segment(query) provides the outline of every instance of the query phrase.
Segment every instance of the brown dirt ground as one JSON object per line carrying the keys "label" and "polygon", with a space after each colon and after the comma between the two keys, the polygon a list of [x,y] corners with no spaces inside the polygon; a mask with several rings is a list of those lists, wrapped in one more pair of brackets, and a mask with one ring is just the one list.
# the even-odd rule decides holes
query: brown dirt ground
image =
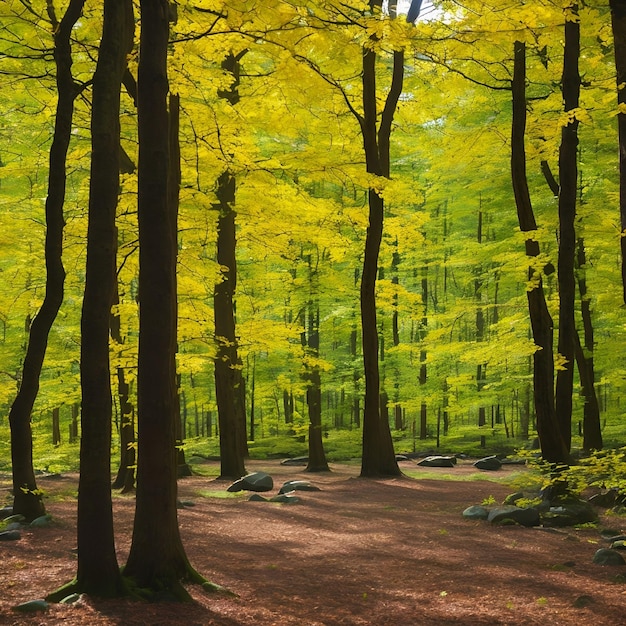
{"label": "brown dirt ground", "polygon": [[[597,625],[622,623],[626,612],[626,568],[597,566],[590,562],[596,549],[604,545],[597,529],[531,529],[519,527],[494,527],[461,518],[462,509],[492,496],[499,501],[513,488],[489,481],[457,481],[425,479],[359,480],[357,466],[332,465],[332,473],[306,474],[302,468],[281,466],[277,461],[249,461],[247,469],[271,472],[278,488],[284,480],[306,479],[321,487],[321,492],[301,492],[301,504],[287,505],[248,502],[246,496],[222,498],[226,483],[196,476],[179,481],[179,496],[196,504],[179,510],[180,531],[192,564],[209,579],[236,593],[237,597],[217,594],[207,595],[199,587],[189,587],[196,604],[154,603],[84,598],[74,605],[53,605],[47,612],[25,615],[14,611],[15,604],[44,596],[75,575],[76,501],[71,497],[54,497],[76,489],[76,475],[39,481],[48,494],[47,507],[55,522],[49,527],[24,531],[20,541],[0,543],[0,624],[12,625],[151,626],[222,626],[447,625],[514,624]],[[119,562],[124,563],[129,547],[134,498],[115,495],[114,508]],[[626,519],[615,516],[603,518],[604,524],[623,531]],[[466,474],[476,472],[468,462],[441,473]],[[8,489],[8,476],[0,484]],[[507,466],[502,472],[519,470]]]}

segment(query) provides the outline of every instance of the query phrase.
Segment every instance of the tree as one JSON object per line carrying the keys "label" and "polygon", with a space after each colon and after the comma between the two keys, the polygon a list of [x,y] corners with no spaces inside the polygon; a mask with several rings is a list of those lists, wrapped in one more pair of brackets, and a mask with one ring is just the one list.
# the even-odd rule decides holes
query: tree
{"label": "tree", "polygon": [[151,595],[188,599],[189,595],[180,583],[183,578],[206,583],[192,568],[184,551],[177,520],[177,483],[174,415],[177,398],[172,371],[176,342],[175,331],[176,301],[175,280],[177,243],[173,235],[171,206],[168,200],[169,147],[167,53],[169,29],[169,2],[165,0],[142,0],[140,4],[141,18],[140,58],[138,72],[138,130],[139,134],[138,205],[140,259],[139,282],[140,326],[138,372],[138,439],[137,500],[131,547],[124,573],[136,587]]}
{"label": "tree", "polygon": [[[376,281],[378,270],[378,260],[383,231],[384,205],[382,194],[373,187],[368,189],[369,224],[367,230],[360,293],[363,356],[365,376],[365,390],[363,424],[363,446],[361,476],[400,475],[395,455],[388,421],[382,419],[380,405],[380,380],[378,354],[378,331],[376,317]],[[359,122],[363,140],[367,172],[372,175],[386,178],[390,177],[390,139],[394,114],[401,94],[404,74],[404,51],[393,51],[392,82],[382,110],[379,123],[378,96],[376,87],[377,35],[373,34],[363,50],[362,88],[363,115],[353,110]],[[371,11],[376,14],[382,10],[382,0],[370,0],[369,5]]]}
{"label": "tree", "polygon": [[[218,178],[216,185],[217,202],[214,206],[218,213],[217,236],[217,260],[220,270],[220,279],[215,285],[213,299],[217,351],[214,363],[215,386],[220,430],[220,456],[221,464],[220,477],[238,478],[246,474],[244,457],[247,453],[245,416],[243,397],[244,392],[241,360],[238,353],[235,313],[235,296],[237,280],[236,245],[236,216],[235,205],[236,182],[235,175],[227,168]],[[233,80],[229,88],[217,93],[233,107],[240,101],[238,92],[240,64],[244,51],[237,54],[229,51],[221,66]]]}
{"label": "tree", "polygon": [[104,7],[103,31],[94,78],[91,128],[92,146],[86,274],[81,326],[81,388],[82,394],[80,471],[78,505],[78,558],[77,589],[98,596],[111,596],[121,594],[123,587],[116,558],[112,518],[110,450],[111,442],[112,404],[109,347],[110,314],[116,287],[116,256],[117,244],[116,213],[119,192],[120,94],[122,79],[126,66],[126,57],[133,47],[134,21],[132,5],[129,0],[106,0]]}
{"label": "tree", "polygon": [[50,149],[49,164],[48,193],[45,206],[46,222],[45,256],[46,264],[46,293],[41,307],[30,325],[27,351],[24,359],[18,392],[11,406],[9,417],[11,432],[11,446],[13,489],[13,512],[31,520],[45,513],[45,507],[36,483],[33,467],[31,417],[33,406],[39,390],[39,381],[48,342],[49,333],[63,301],[65,272],[62,259],[66,184],[66,159],[71,137],[74,103],[83,87],[75,82],[72,73],[72,53],[71,38],[72,30],[82,14],[84,0],[71,0],[61,20],[57,20],[53,3],[49,4],[49,15],[54,34],[54,55],[58,96],[53,141]]}
{"label": "tree", "polygon": [[618,96],[618,140],[619,162],[619,179],[620,183],[619,201],[621,232],[620,245],[622,260],[622,284],[623,300],[626,305],[626,86],[626,2],[622,0],[609,0],[611,15]]}
{"label": "tree", "polygon": [[525,234],[525,252],[531,263],[528,270],[529,285],[526,292],[533,339],[537,347],[533,354],[533,380],[535,409],[538,433],[544,458],[552,462],[563,462],[568,458],[569,452],[557,424],[555,411],[554,390],[553,323],[545,298],[542,274],[543,268],[537,267],[534,259],[538,259],[540,252],[539,243],[533,234],[538,230],[531,200],[526,171],[525,135],[526,129],[526,43],[517,40],[514,45],[514,64],[511,84],[512,90],[511,174],[520,230]]}
{"label": "tree", "polygon": [[576,236],[575,227],[578,180],[577,154],[578,146],[578,126],[577,111],[579,103],[581,80],[579,72],[580,42],[580,23],[578,17],[578,4],[574,2],[565,10],[564,48],[562,82],[562,89],[565,111],[568,118],[561,131],[561,143],[559,151],[559,194],[558,198],[559,230],[558,242],[559,246],[557,272],[559,291],[558,349],[560,365],[557,371],[555,401],[556,416],[562,438],[568,451],[571,445],[571,427],[573,382],[575,355],[575,343],[574,336],[576,332],[574,316],[576,288],[574,270],[576,246]]}

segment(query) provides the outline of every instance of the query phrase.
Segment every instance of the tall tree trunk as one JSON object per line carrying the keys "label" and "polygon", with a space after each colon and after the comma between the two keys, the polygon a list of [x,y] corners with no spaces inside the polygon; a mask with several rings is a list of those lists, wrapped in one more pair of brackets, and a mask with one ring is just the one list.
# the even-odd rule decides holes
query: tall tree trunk
{"label": "tall tree trunk", "polygon": [[[363,424],[363,446],[361,476],[366,477],[386,475],[396,476],[401,474],[395,456],[389,423],[382,419],[380,408],[380,378],[378,356],[378,337],[375,289],[378,269],[378,260],[383,231],[384,205],[382,196],[371,187],[368,191],[369,221],[366,237],[363,270],[361,280],[360,296],[365,388]],[[359,119],[364,144],[367,172],[379,176],[390,177],[390,140],[393,118],[402,89],[404,74],[404,53],[400,51],[394,52],[391,87],[386,99],[380,118],[380,124],[377,128],[378,113],[376,85],[376,53],[373,47],[364,47],[363,54],[362,88],[363,92],[363,114]],[[372,12],[381,11],[382,0],[369,0]]]}
{"label": "tall tree trunk", "polygon": [[626,90],[624,86],[626,82],[626,2],[622,0],[609,0],[611,15],[617,83],[618,112],[617,118],[618,122],[619,174],[620,182],[619,205],[620,213],[621,237],[620,242],[622,261],[621,267],[623,300],[626,305]]}
{"label": "tall tree trunk", "polygon": [[[575,352],[575,322],[574,318],[576,285],[574,272],[576,244],[575,221],[576,217],[578,124],[578,120],[573,116],[562,129],[559,156],[559,196],[558,200],[559,228],[558,277],[559,293],[558,353],[563,365],[557,370],[556,391],[555,397],[557,422],[568,453],[571,445],[571,428],[573,383]],[[569,6],[572,16],[566,17],[564,38],[565,38],[562,86],[565,112],[573,111],[578,108],[581,81],[578,67],[580,52],[580,25],[578,19],[578,4],[574,3]]]}
{"label": "tall tree trunk", "polygon": [[[551,462],[565,462],[569,455],[557,424],[555,408],[554,386],[553,322],[548,309],[543,288],[542,274],[540,270],[531,265],[529,269],[527,296],[533,339],[538,348],[533,355],[533,380],[535,409],[538,433],[544,458]],[[538,257],[540,252],[538,241],[532,237],[537,227],[527,182],[525,147],[526,115],[526,45],[518,40],[514,45],[514,70],[512,84],[512,96],[513,112],[511,150],[511,174],[520,231],[528,234],[525,243],[526,256],[530,259]]]}
{"label": "tall tree trunk", "polygon": [[[222,278],[214,287],[214,311],[217,352],[214,362],[214,369],[220,436],[221,477],[238,478],[246,473],[244,459],[247,454],[246,421],[242,392],[243,388],[242,365],[238,352],[235,313],[235,297],[237,278],[236,251],[236,213],[234,207],[235,201],[236,181],[234,175],[227,169],[218,177],[216,194],[218,202],[213,206],[218,212],[217,239],[217,260]],[[232,81],[228,89],[218,91],[218,95],[228,101],[231,106],[235,106],[239,100],[239,88],[240,60],[243,54],[235,55],[230,51],[222,63],[222,68],[230,74]]]}
{"label": "tall tree trunk", "polygon": [[583,449],[587,451],[602,449],[603,445],[601,430],[599,405],[595,387],[594,354],[595,343],[591,311],[591,302],[587,292],[587,286],[585,274],[586,260],[585,248],[583,239],[579,236],[577,244],[576,264],[584,335],[584,347],[581,343],[579,333],[575,333],[575,356],[578,368],[582,392],[585,400],[583,412]]}
{"label": "tall tree trunk", "polygon": [[45,513],[45,507],[36,483],[33,467],[31,418],[33,406],[39,390],[39,380],[47,347],[49,333],[63,300],[65,275],[62,258],[64,219],[63,210],[66,186],[66,159],[70,141],[75,99],[79,92],[71,71],[72,62],[71,31],[83,12],[84,0],[71,0],[63,17],[59,23],[51,13],[54,32],[54,56],[56,71],[56,83],[58,96],[53,137],[49,157],[48,193],[45,205],[46,231],[45,243],[46,287],[44,300],[29,329],[28,344],[17,394],[8,413],[10,422],[13,492],[13,512],[31,520]]}
{"label": "tall tree trunk", "polygon": [[138,119],[139,141],[138,194],[139,240],[139,293],[140,315],[138,375],[138,452],[136,509],[131,546],[124,574],[149,593],[170,593],[181,599],[190,599],[180,582],[185,578],[199,582],[203,580],[191,567],[182,544],[177,519],[177,483],[174,411],[175,393],[172,369],[176,304],[175,278],[176,264],[176,242],[173,238],[172,218],[168,196],[169,154],[167,96],[168,90],[167,61],[169,1],[165,0],[141,0],[141,34],[138,76]]}
{"label": "tall tree trunk", "polygon": [[132,3],[128,0],[106,0],[104,4],[104,23],[93,87],[92,124],[92,146],[85,288],[81,322],[81,387],[82,393],[80,474],[78,492],[78,562],[77,585],[81,591],[100,596],[112,596],[122,592],[122,584],[115,552],[111,494],[111,467],[110,460],[112,405],[109,353],[110,314],[115,292],[117,237],[115,222],[119,190],[120,98],[122,78],[126,65],[126,55],[132,50],[134,26]]}

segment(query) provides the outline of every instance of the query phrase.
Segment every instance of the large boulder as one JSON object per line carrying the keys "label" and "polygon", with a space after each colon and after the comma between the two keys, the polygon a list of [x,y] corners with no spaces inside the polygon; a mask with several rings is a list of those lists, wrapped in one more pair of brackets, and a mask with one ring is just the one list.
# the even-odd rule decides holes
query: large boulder
{"label": "large boulder", "polygon": [[254,472],[243,477],[231,484],[227,489],[228,492],[235,492],[244,491],[265,492],[273,489],[273,480],[271,476],[264,472]]}
{"label": "large boulder", "polygon": [[425,467],[446,467],[450,468],[455,466],[457,461],[456,457],[450,456],[433,455],[425,458],[418,462],[417,465]]}
{"label": "large boulder", "polygon": [[510,505],[493,508],[489,513],[487,520],[493,524],[506,524],[514,523],[528,527],[539,526],[541,522],[539,512],[535,507],[523,508]]}
{"label": "large boulder", "polygon": [[478,469],[492,471],[499,470],[502,466],[502,462],[494,455],[477,460],[473,465]]}
{"label": "large boulder", "polygon": [[558,527],[571,526],[597,521],[597,516],[591,505],[582,501],[560,503],[550,506],[548,510],[541,513],[542,522],[544,526],[553,527]]}

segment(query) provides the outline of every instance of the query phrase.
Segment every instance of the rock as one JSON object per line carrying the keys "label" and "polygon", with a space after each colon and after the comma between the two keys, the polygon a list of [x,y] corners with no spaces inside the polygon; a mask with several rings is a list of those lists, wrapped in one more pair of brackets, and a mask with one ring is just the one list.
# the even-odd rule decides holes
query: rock
{"label": "rock", "polygon": [[494,455],[480,459],[473,464],[476,468],[483,470],[495,471],[501,469],[502,465],[501,461]]}
{"label": "rock", "polygon": [[292,466],[306,466],[308,463],[308,456],[302,456],[300,457],[296,457],[285,459],[281,461],[281,465]]}
{"label": "rock", "polygon": [[506,505],[515,505],[519,500],[524,498],[525,496],[523,492],[516,492],[506,496],[503,502]]}
{"label": "rock", "polygon": [[608,542],[611,543],[623,541],[626,541],[626,535],[620,534],[614,534],[616,535],[608,536],[604,536],[603,534],[603,539]]}
{"label": "rock", "polygon": [[15,530],[19,530],[22,528],[22,524],[18,522],[12,522],[6,526],[5,530],[10,531]]}
{"label": "rock", "polygon": [[626,565],[626,562],[622,556],[618,551],[607,548],[602,548],[597,550],[593,558],[593,563],[600,565],[614,566],[619,565]]}
{"label": "rock", "polygon": [[244,490],[258,492],[263,492],[273,490],[273,478],[264,472],[254,472],[243,477],[231,484],[227,489],[228,492],[236,492]]}
{"label": "rock", "polygon": [[195,506],[195,502],[188,500],[177,500],[177,508],[180,509],[191,507]]}
{"label": "rock", "polygon": [[300,502],[302,500],[296,496],[291,493],[281,493],[269,499],[270,502],[279,503],[295,504]]}
{"label": "rock", "polygon": [[0,533],[0,541],[13,541],[21,539],[21,533],[17,530],[7,530]]}
{"label": "rock", "polygon": [[52,516],[50,514],[46,514],[34,519],[30,524],[31,527],[44,527],[49,526],[52,520]]}
{"label": "rock", "polygon": [[10,516],[13,515],[13,507],[11,506],[7,506],[0,508],[0,519],[5,519]]}
{"label": "rock", "polygon": [[37,599],[35,600],[28,601],[14,607],[15,610],[26,613],[27,612],[31,612],[44,611],[49,608],[49,604],[43,599]]}
{"label": "rock", "polygon": [[522,508],[514,506],[504,506],[500,507],[496,507],[490,511],[487,518],[490,523],[497,524],[515,523],[528,527],[539,526],[541,522],[539,512],[536,508],[532,507],[528,508]]}
{"label": "rock", "polygon": [[616,540],[618,541],[613,541],[610,546],[611,549],[618,550],[626,550],[626,541],[622,540]]}
{"label": "rock", "polygon": [[464,510],[462,514],[464,518],[472,520],[486,520],[489,515],[489,511],[486,507],[479,505],[472,505]]}
{"label": "rock", "polygon": [[403,454],[396,454],[395,456],[395,460],[399,462],[402,461],[408,461],[409,459],[409,457]]}
{"label": "rock", "polygon": [[456,457],[450,456],[445,456],[435,455],[433,456],[429,456],[423,459],[417,463],[417,465],[427,467],[454,467],[457,461]]}
{"label": "rock", "polygon": [[321,491],[321,489],[308,481],[304,480],[295,480],[291,481],[288,481],[283,484],[279,491],[279,494],[287,493],[299,490],[300,491]]}
{"label": "rock", "polygon": [[248,501],[263,502],[268,502],[268,499],[262,496],[257,493],[253,493],[249,498]]}
{"label": "rock", "polygon": [[60,599],[60,604],[73,604],[81,600],[82,596],[82,595],[77,593],[73,593],[73,594],[67,596],[61,600]]}
{"label": "rock", "polygon": [[617,500],[617,491],[612,489],[605,492],[595,494],[588,498],[588,502],[593,505],[605,508],[608,508],[615,505]]}
{"label": "rock", "polygon": [[25,519],[24,515],[20,514],[14,514],[16,515],[11,515],[3,519],[8,524],[16,522],[20,523],[24,521],[25,521]]}
{"label": "rock", "polygon": [[586,502],[581,501],[579,502],[563,503],[556,506],[552,506],[546,511],[541,514],[543,526],[555,527],[572,526],[596,521],[597,517],[592,507]]}

